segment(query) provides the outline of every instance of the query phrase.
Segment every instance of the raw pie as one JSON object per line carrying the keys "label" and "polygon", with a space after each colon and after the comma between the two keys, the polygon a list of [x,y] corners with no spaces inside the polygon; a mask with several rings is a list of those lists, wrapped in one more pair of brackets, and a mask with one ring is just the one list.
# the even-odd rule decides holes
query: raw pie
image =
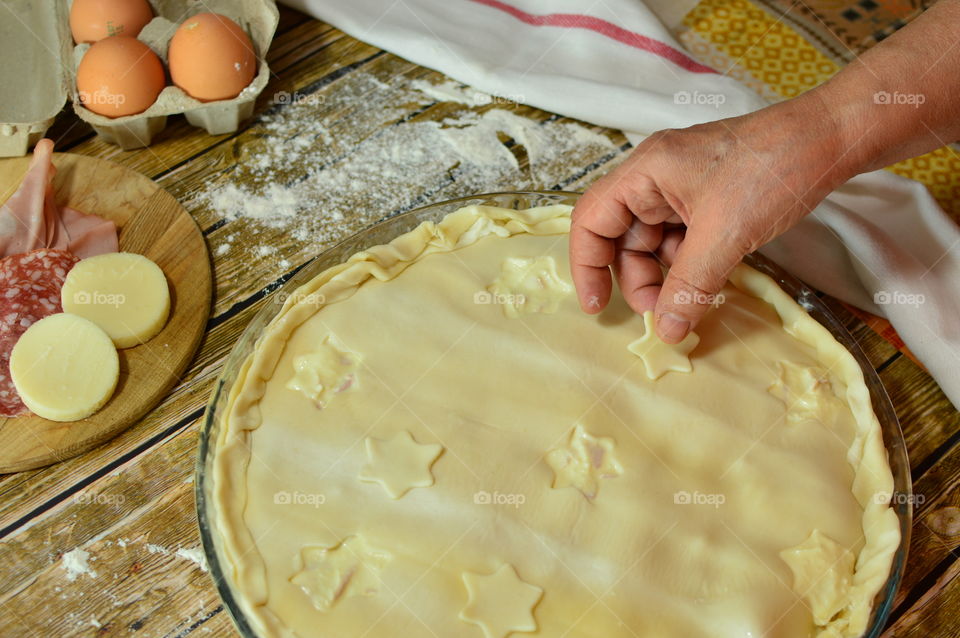
{"label": "raw pie", "polygon": [[257,632],[265,636],[501,638],[511,634],[576,637],[642,636],[646,638],[860,636],[866,626],[874,597],[887,579],[899,540],[898,521],[889,505],[893,480],[867,388],[855,359],[768,277],[741,265],[693,336],[675,348],[653,337],[650,318],[634,315],[617,295],[603,314],[588,316],[578,309],[568,272],[569,207],[553,206],[519,211],[473,205],[350,258],[293,292],[245,362],[231,394],[214,461],[214,527],[232,589]]}

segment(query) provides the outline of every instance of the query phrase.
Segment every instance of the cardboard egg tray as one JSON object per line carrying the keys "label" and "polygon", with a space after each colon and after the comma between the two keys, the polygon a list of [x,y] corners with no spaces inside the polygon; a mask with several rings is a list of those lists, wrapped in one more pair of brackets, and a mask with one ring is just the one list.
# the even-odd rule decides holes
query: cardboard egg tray
{"label": "cardboard egg tray", "polygon": [[9,13],[0,23],[0,87],[0,156],[21,156],[43,136],[69,97],[78,116],[93,127],[100,136],[126,150],[147,146],[166,125],[168,116],[183,113],[189,123],[215,135],[233,132],[253,113],[255,99],[267,84],[270,71],[264,58],[278,24],[278,11],[274,0],[148,0],[156,16],[137,36],[167,64],[167,45],[176,29],[187,17],[204,12],[220,13],[236,21],[250,36],[259,65],[256,77],[236,98],[210,102],[196,101],[170,82],[167,68],[167,85],[150,108],[139,114],[115,118],[102,116],[82,107],[76,85],[76,70],[89,44],[74,45],[69,26],[69,11],[72,0],[3,0]]}

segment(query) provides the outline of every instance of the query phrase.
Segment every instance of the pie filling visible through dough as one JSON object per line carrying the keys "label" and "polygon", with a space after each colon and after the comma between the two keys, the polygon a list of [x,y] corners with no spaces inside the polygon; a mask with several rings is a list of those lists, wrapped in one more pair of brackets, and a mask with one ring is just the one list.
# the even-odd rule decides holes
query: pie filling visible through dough
{"label": "pie filling visible through dough", "polygon": [[742,264],[690,341],[672,348],[650,335],[651,320],[634,314],[618,296],[594,317],[579,311],[568,273],[567,242],[570,207],[552,206],[519,211],[473,205],[363,252],[315,277],[291,295],[244,363],[230,396],[213,463],[214,530],[232,590],[252,625],[263,636],[452,636],[497,638],[527,633],[545,636],[743,637],[858,636],[865,630],[874,597],[887,579],[899,540],[898,520],[889,505],[894,482],[867,388],[855,359],[770,279]]}

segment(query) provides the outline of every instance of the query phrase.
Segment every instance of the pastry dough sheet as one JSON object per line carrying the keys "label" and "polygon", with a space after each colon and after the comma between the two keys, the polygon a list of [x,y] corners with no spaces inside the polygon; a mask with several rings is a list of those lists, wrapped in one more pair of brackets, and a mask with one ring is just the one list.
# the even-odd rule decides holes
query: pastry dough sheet
{"label": "pastry dough sheet", "polygon": [[[725,300],[700,323],[690,373],[672,371],[653,381],[627,346],[644,333],[643,322],[616,294],[607,309],[593,317],[580,311],[573,293],[562,294],[555,312],[530,312],[510,318],[486,292],[507,259],[551,257],[562,280],[570,284],[564,207],[517,212],[473,207],[470,220],[406,238],[406,244],[359,260],[367,277],[348,266],[301,289],[315,308],[298,308],[295,299],[271,325],[233,392],[232,410],[218,450],[216,504],[234,592],[263,635],[332,636],[484,636],[481,628],[458,617],[468,600],[463,574],[493,574],[506,565],[543,595],[531,609],[538,635],[575,638],[759,636],[782,638],[817,635],[811,610],[793,588],[793,574],[779,553],[803,543],[814,529],[875,566],[854,578],[850,607],[833,629],[839,637],[862,618],[887,574],[898,540],[895,516],[875,495],[893,489],[878,427],[856,361],[769,279],[742,265],[723,292]],[[351,591],[320,610],[301,585],[304,548],[336,548],[345,541],[378,551],[364,592]],[[419,444],[444,447],[428,467],[433,477],[395,498],[379,483],[359,478],[370,462],[366,440],[391,441],[406,432]],[[330,337],[361,360],[350,390],[334,394],[322,407],[290,387],[297,357],[314,352]],[[576,425],[590,436],[614,442],[608,447],[621,471],[598,477],[590,497],[570,485],[554,489],[555,472],[545,459],[551,451],[568,443]],[[769,390],[781,376],[779,362],[827,372],[831,398],[815,404],[822,421],[788,419],[786,403]]]}

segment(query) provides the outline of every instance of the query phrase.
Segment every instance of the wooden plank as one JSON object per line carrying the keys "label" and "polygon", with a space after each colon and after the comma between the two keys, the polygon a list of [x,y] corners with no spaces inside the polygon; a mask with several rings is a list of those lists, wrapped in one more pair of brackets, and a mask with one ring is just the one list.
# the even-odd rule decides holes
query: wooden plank
{"label": "wooden plank", "polygon": [[[153,444],[160,444],[170,430],[181,431],[192,416],[204,408],[225,358],[249,321],[264,304],[272,303],[272,299],[264,299],[251,305],[219,325],[216,330],[207,333],[196,358],[180,385],[162,402],[136,425],[110,442],[82,455],[49,467],[5,476],[0,481],[0,530],[22,525],[25,519],[41,520],[58,515],[60,504],[83,486],[103,473],[106,467],[110,473],[122,463],[127,466],[146,451],[143,447],[159,437]],[[8,582],[1,577],[0,582]]]}
{"label": "wooden plank", "polygon": [[957,638],[960,634],[960,577],[960,560],[951,565],[910,609],[910,610],[884,631],[883,638]]}
{"label": "wooden plank", "polygon": [[840,320],[856,341],[872,365],[876,368],[887,362],[898,353],[897,349],[850,311],[847,305],[825,294],[821,299],[835,316]]}
{"label": "wooden plank", "polygon": [[[99,480],[94,486],[64,504],[57,517],[50,517],[8,541],[6,551],[11,560],[2,567],[5,590],[0,596],[0,627],[20,627],[20,635],[56,636],[77,634],[143,632],[149,636],[179,635],[218,610],[222,606],[208,575],[187,555],[177,554],[178,550],[200,551],[200,543],[195,524],[192,478],[198,421],[153,451],[141,460]],[[62,555],[79,547],[90,554],[88,565],[95,575],[78,574],[72,582],[63,565]],[[56,613],[49,613],[51,601],[56,601]],[[225,618],[217,623],[226,630]]]}
{"label": "wooden plank", "polygon": [[299,11],[282,4],[278,4],[279,18],[276,34],[283,34],[294,26],[309,21],[314,19]]}
{"label": "wooden plank", "polygon": [[943,561],[956,556],[955,552],[960,546],[960,473],[960,446],[955,446],[914,484],[914,519],[907,565],[895,603],[896,610],[908,599],[921,598],[928,586],[929,574],[935,573]]}
{"label": "wooden plank", "polygon": [[912,470],[930,465],[930,454],[945,452],[940,448],[951,441],[951,437],[960,430],[960,413],[955,409],[929,374],[920,368],[909,358],[900,356],[880,373],[880,377],[895,407],[906,442]]}
{"label": "wooden plank", "polygon": [[286,74],[293,65],[300,61],[317,55],[332,43],[341,40],[352,40],[341,31],[328,24],[316,20],[308,19],[295,25],[281,36],[274,38],[267,56],[267,60],[273,74],[278,76]]}

